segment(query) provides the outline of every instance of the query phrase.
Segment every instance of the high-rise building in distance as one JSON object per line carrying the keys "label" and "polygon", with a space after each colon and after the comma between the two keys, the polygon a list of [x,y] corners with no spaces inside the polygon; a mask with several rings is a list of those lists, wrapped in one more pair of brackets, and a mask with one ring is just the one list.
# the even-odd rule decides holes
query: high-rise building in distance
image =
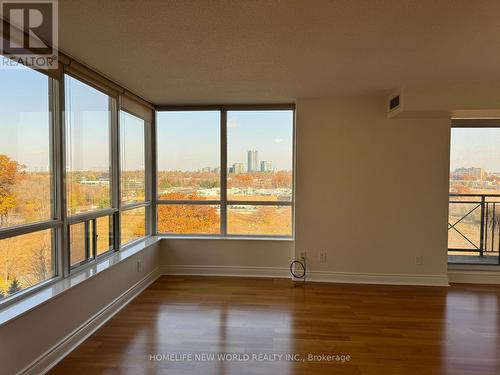
{"label": "high-rise building in distance", "polygon": [[272,161],[261,161],[260,164],[260,171],[263,172],[271,172],[272,170]]}
{"label": "high-rise building in distance", "polygon": [[258,170],[258,151],[256,150],[250,150],[248,151],[247,162],[247,171],[250,172],[257,172]]}
{"label": "high-rise building in distance", "polygon": [[242,163],[234,163],[232,167],[233,171],[233,173],[238,174],[244,173],[244,164]]}

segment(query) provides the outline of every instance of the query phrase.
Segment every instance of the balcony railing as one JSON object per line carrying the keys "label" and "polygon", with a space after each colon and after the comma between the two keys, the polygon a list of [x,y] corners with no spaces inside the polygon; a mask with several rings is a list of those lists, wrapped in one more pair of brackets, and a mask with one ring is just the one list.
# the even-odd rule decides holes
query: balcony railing
{"label": "balcony railing", "polygon": [[500,264],[500,194],[449,194],[449,203],[448,240],[448,250],[449,262],[456,263]]}

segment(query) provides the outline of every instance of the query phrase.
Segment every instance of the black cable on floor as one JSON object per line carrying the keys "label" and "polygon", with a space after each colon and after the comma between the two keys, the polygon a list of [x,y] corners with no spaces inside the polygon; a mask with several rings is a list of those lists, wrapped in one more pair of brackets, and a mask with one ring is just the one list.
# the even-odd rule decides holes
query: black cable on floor
{"label": "black cable on floor", "polygon": [[[295,279],[302,279],[302,283],[298,284],[299,283],[295,283],[294,286],[301,286],[305,284],[306,280],[306,261],[304,257],[302,257],[301,260],[295,260],[291,262],[290,267],[290,272],[294,278]],[[302,269],[302,273],[300,274],[296,274],[294,270],[295,265],[299,265]]]}

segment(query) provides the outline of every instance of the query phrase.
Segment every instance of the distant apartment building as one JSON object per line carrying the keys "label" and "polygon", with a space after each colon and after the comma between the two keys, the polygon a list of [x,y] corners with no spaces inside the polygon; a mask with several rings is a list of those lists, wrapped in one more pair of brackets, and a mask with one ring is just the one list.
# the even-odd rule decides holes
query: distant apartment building
{"label": "distant apartment building", "polygon": [[257,172],[258,170],[258,151],[256,150],[249,150],[247,156],[247,171],[250,172]]}
{"label": "distant apartment building", "polygon": [[452,174],[452,179],[459,180],[465,178],[470,178],[478,180],[482,180],[483,178],[487,176],[487,172],[482,168],[471,167],[469,168],[465,168],[461,167],[463,168],[458,168],[453,171]]}
{"label": "distant apartment building", "polygon": [[243,163],[234,163],[232,167],[232,173],[237,174],[239,174],[244,173],[245,169],[245,167]]}
{"label": "distant apartment building", "polygon": [[263,172],[271,172],[272,170],[272,161],[261,161],[260,164],[260,171]]}

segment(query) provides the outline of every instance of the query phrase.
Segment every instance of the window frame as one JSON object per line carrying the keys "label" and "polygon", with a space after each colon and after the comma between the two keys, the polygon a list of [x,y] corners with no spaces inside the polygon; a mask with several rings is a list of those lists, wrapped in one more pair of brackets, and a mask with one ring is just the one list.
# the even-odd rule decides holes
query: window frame
{"label": "window frame", "polygon": [[[156,111],[154,147],[154,181],[155,229],[154,233],[165,237],[180,238],[250,239],[294,240],[295,236],[295,175],[296,165],[295,161],[296,145],[296,115],[295,104],[289,103],[287,104],[269,104],[221,105],[168,105],[156,106]],[[227,199],[227,111],[278,111],[280,110],[289,110],[293,112],[292,119],[292,196],[290,201],[240,201]],[[160,200],[157,193],[158,165],[158,157],[157,153],[158,145],[157,131],[158,123],[157,113],[162,112],[170,112],[190,111],[220,111],[220,200]],[[286,206],[291,207],[291,235],[240,234],[228,234],[227,229],[227,207],[232,205],[273,206]],[[158,231],[158,209],[160,205],[220,205],[220,230],[219,234],[173,233],[162,233]]]}
{"label": "window frame", "polygon": [[[48,96],[50,171],[51,204],[50,219],[3,228],[0,228],[0,240],[51,229],[52,277],[24,289],[0,300],[0,309],[7,307],[57,282],[86,270],[99,262],[111,257],[117,252],[127,249],[151,237],[154,227],[154,186],[155,166],[153,161],[155,110],[154,106],[80,64],[70,59],[65,63],[61,62],[57,74],[50,75],[42,71],[36,71],[48,78]],[[66,161],[67,143],[66,98],[66,75],[81,82],[106,95],[109,101],[110,129],[110,207],[71,215],[67,212],[67,180]],[[121,196],[120,135],[120,110],[143,119],[145,128],[144,144],[145,156],[145,201],[121,207],[120,200]],[[112,245],[109,250],[97,255],[97,247],[90,258],[71,266],[69,239],[70,225],[82,222],[95,227],[97,219],[106,216],[111,216]],[[121,212],[143,206],[146,207],[145,235],[125,244],[121,244],[120,218]],[[141,111],[143,115],[123,109],[122,102],[125,98]]]}
{"label": "window frame", "polygon": [[[50,179],[50,219],[22,224],[4,228],[0,228],[0,240],[6,239],[47,230],[51,230],[51,267],[53,276],[36,284],[29,286],[10,296],[4,297],[0,302],[0,306],[6,306],[15,302],[33,293],[41,288],[55,283],[63,278],[63,269],[61,265],[62,253],[62,241],[63,221],[61,215],[62,201],[60,198],[61,190],[62,176],[60,172],[61,168],[61,156],[60,141],[61,133],[60,112],[57,98],[60,96],[60,79],[36,70],[34,71],[45,76],[48,80],[48,90],[47,94],[48,102],[47,111],[49,115],[49,159],[50,163],[49,167]],[[26,67],[26,69],[33,69]]]}
{"label": "window frame", "polygon": [[[483,128],[481,129],[495,128],[500,129],[500,119],[496,118],[489,118],[485,117],[483,118],[452,118],[449,133],[449,140],[450,144],[449,151],[449,158],[451,161],[451,155],[452,151],[451,146],[453,128],[462,129]],[[463,250],[451,249],[447,240],[447,265],[450,267],[470,267],[474,269],[478,267],[485,267],[485,269],[497,268],[500,267],[500,253],[498,256],[497,263],[484,263],[462,262],[450,262],[449,255],[450,252],[463,252]],[[449,200],[453,193],[450,192],[451,174],[448,178],[449,187],[448,188],[448,200]],[[451,162],[449,162],[449,169],[451,173]],[[448,202],[448,211],[449,209],[450,203]],[[474,196],[474,193],[469,195]],[[475,196],[482,196],[479,194]],[[449,240],[449,235],[447,232],[448,238]]]}
{"label": "window frame", "polygon": [[[64,197],[62,201],[64,232],[64,241],[63,248],[64,250],[63,265],[62,265],[64,277],[81,270],[94,264],[99,260],[111,255],[115,252],[120,250],[119,243],[116,238],[117,221],[119,220],[119,194],[120,184],[119,180],[120,176],[119,171],[119,137],[118,133],[119,129],[118,103],[119,99],[119,95],[113,91],[107,90],[100,85],[85,76],[63,69],[61,81],[62,85],[60,100],[62,108],[61,113],[62,129],[64,133],[62,137],[63,148],[62,159],[64,166],[63,172],[64,176]],[[67,195],[66,162],[67,142],[66,131],[67,127],[66,114],[66,76],[76,80],[104,94],[108,97],[109,119],[109,132],[110,138],[109,142],[110,162],[110,207],[71,215],[67,211]],[[113,247],[109,250],[97,256],[95,252],[91,257],[73,265],[71,263],[70,232],[70,225],[85,222],[88,226],[92,221],[103,216],[112,216],[113,220]]]}
{"label": "window frame", "polygon": [[[153,142],[152,135],[153,134],[152,129],[154,125],[154,115],[152,121],[147,121],[147,119],[139,114],[126,109],[121,103],[118,113],[119,117],[119,122],[118,128],[119,130],[118,139],[119,175],[120,182],[119,191],[119,205],[118,237],[119,247],[124,248],[132,246],[152,234],[153,223],[152,218],[153,209],[152,188],[153,182],[152,173],[152,146]],[[121,131],[122,127],[121,124],[122,118],[121,113],[122,111],[131,116],[141,119],[144,124],[144,159],[145,165],[144,169],[145,173],[145,197],[144,201],[131,203],[123,205],[121,203],[121,180],[121,156],[122,144]],[[121,243],[121,213],[141,207],[145,207],[145,236],[133,240],[125,243]]]}

